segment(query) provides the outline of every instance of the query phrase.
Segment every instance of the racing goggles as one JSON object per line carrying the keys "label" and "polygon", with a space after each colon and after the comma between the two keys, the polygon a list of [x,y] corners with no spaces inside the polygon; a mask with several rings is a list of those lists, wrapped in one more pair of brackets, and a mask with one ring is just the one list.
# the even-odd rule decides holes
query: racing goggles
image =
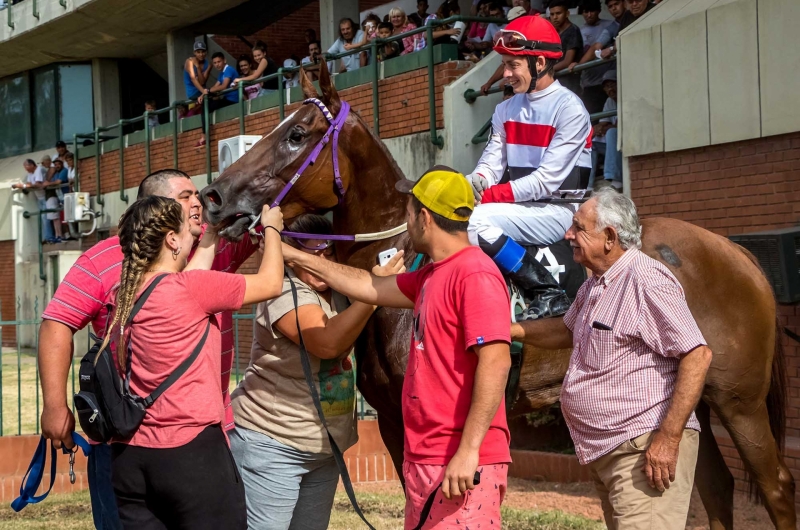
{"label": "racing goggles", "polygon": [[540,41],[535,41],[527,40],[523,34],[517,31],[509,30],[500,30],[495,33],[493,40],[493,44],[496,48],[498,46],[510,51],[531,51],[536,50],[558,52],[562,51],[560,43],[548,43]]}

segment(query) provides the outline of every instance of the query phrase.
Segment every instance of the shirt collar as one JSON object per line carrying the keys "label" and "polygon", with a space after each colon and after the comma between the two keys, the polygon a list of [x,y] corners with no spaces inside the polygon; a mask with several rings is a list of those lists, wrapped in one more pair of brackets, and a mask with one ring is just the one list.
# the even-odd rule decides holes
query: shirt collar
{"label": "shirt collar", "polygon": [[539,91],[531,92],[525,94],[529,101],[533,101],[547,96],[562,87],[561,83],[557,79],[550,85],[544,89]]}
{"label": "shirt collar", "polygon": [[632,248],[624,252],[624,254],[599,278],[598,283],[607,286],[609,285],[627,269],[630,264],[640,252],[638,248]]}

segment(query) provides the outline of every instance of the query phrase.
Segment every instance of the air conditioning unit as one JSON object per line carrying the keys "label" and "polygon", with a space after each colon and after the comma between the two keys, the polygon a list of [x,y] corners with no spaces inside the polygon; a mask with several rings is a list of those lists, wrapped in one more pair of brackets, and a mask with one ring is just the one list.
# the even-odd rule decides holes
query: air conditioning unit
{"label": "air conditioning unit", "polygon": [[90,202],[90,194],[86,192],[74,192],[64,194],[64,203],[63,208],[65,222],[75,222],[91,220],[87,214],[93,214]]}
{"label": "air conditioning unit", "polygon": [[220,174],[248,151],[262,137],[258,135],[241,135],[218,141],[218,170]]}
{"label": "air conditioning unit", "polygon": [[784,229],[730,236],[730,240],[742,246],[755,255],[773,288],[777,301],[781,303],[794,303],[800,301],[800,227],[792,227]]}

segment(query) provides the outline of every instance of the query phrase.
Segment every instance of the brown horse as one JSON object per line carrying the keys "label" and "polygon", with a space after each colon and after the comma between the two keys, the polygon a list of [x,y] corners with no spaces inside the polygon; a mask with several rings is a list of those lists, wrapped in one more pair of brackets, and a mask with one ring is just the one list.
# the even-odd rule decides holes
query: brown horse
{"label": "brown horse", "polygon": [[[712,409],[731,436],[777,529],[795,529],[794,481],[781,456],[779,445],[783,438],[785,377],[780,338],[776,330],[776,306],[770,287],[753,257],[726,239],[689,224],[672,219],[650,219],[643,222],[643,251],[668,266],[682,282],[690,308],[714,354],[703,396],[696,412],[703,428],[695,479],[713,530],[733,528],[733,480],[712,433],[709,414]],[[304,172],[281,205],[287,220],[306,212],[334,211],[334,230],[339,234],[371,233],[391,229],[405,222],[405,198],[395,191],[394,183],[405,177],[380,140],[373,136],[359,116],[351,112],[346,118],[339,144],[339,163],[345,192],[341,201],[335,184],[330,144],[325,147],[317,161]],[[227,237],[242,238],[251,216],[276,197],[328,129],[328,121],[316,105],[302,105],[202,192],[207,221],[223,228]],[[399,472],[402,461],[403,439],[401,392],[410,338],[411,312],[384,308],[378,310],[357,343],[358,388],[378,413],[380,432]],[[557,401],[571,350],[545,351],[526,347],[518,398],[510,414],[521,415]],[[338,261],[368,270],[375,262],[378,252],[393,247],[406,250],[409,265],[413,255],[406,233],[377,243],[337,243]],[[335,116],[342,107],[339,97],[323,66],[320,75],[321,97],[304,75],[301,81],[306,98],[320,98]]]}

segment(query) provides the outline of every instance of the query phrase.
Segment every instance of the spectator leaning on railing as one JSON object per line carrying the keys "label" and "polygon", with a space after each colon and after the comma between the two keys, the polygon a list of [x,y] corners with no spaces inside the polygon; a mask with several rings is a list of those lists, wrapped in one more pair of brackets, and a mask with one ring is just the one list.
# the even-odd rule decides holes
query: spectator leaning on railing
{"label": "spectator leaning on railing", "polygon": [[[393,27],[393,35],[398,35],[409,32],[417,27],[417,26],[409,21],[405,13],[401,8],[395,7],[390,10],[389,17]],[[418,38],[418,36],[414,35],[402,39],[403,50],[401,52],[401,56],[415,51],[415,42]]]}
{"label": "spectator leaning on railing", "polygon": [[[261,77],[277,73],[278,68],[274,60],[267,56],[267,44],[259,39],[253,47],[253,57],[258,66],[254,72],[244,77],[234,79],[233,84],[235,85],[243,81],[252,81]],[[277,90],[277,79],[272,79],[260,83],[261,87],[258,94],[259,96],[271,93]]]}
{"label": "spectator leaning on railing", "polygon": [[[551,0],[549,5],[550,21],[559,34],[564,55],[560,61],[555,65],[555,71],[557,72],[566,68],[583,54],[583,40],[580,29],[569,21],[569,9],[567,0]],[[577,73],[563,76],[559,76],[559,80],[561,84],[580,96],[580,77]]]}
{"label": "spectator leaning on railing", "polygon": [[[465,48],[480,55],[481,57],[490,51],[493,45],[493,40],[496,33],[505,26],[494,23],[489,23],[486,27],[484,37],[479,41],[468,40],[464,45]],[[500,2],[495,0],[488,4],[488,16],[491,18],[504,18],[505,14]]]}
{"label": "spectator leaning on railing", "polygon": [[[231,87],[233,81],[236,77],[237,73],[235,69],[226,63],[225,55],[220,52],[215,52],[212,57],[212,63],[214,67],[219,73],[217,77],[217,82],[198,97],[198,104],[202,105],[205,98],[209,96],[208,107],[209,112],[231,105],[238,102],[238,91],[232,91],[223,95],[218,97],[214,97],[215,93],[225,90]],[[194,147],[201,147],[205,145],[206,140],[204,135]],[[201,122],[205,131],[205,113],[201,113]]]}
{"label": "spectator leaning on railing", "polygon": [[[309,55],[301,60],[301,64],[304,65],[304,69],[310,80],[315,81],[319,79],[319,64],[322,60],[322,49],[319,41],[313,41],[308,44],[308,49]],[[334,71],[334,61],[328,61],[327,66],[330,73]]]}
{"label": "spectator leaning on railing", "polygon": [[[400,56],[401,49],[400,48],[400,43],[396,41],[386,43],[379,48],[379,60],[383,61]],[[393,26],[388,22],[382,22],[378,28],[378,36],[382,39],[389,39],[392,35]]]}
{"label": "spectator leaning on railing", "polygon": [[624,14],[622,16],[620,20],[620,32],[626,28],[657,5],[647,0],[626,0],[628,11]]}
{"label": "spectator leaning on railing", "polygon": [[[578,11],[583,15],[585,23],[580,29],[583,38],[584,46],[580,61],[587,62],[582,59],[587,57],[588,50],[600,40],[602,34],[608,30],[610,26],[617,25],[614,21],[600,19],[601,5],[599,0],[584,0]],[[602,87],[603,75],[611,69],[615,68],[615,64],[608,64],[582,71],[580,75],[581,98],[590,114],[600,112],[607,97]],[[569,67],[571,71],[579,62],[573,62]],[[591,60],[597,58],[589,56]]]}
{"label": "spectator leaning on railing", "polygon": [[[53,162],[52,173],[48,180],[48,186],[45,190],[46,200],[46,206],[48,210],[59,210],[63,202],[63,194],[69,192],[69,182],[68,169],[64,167],[64,163],[62,159],[58,159]],[[64,239],[62,230],[61,215],[60,211],[55,211],[46,213],[47,220],[52,222],[55,234],[53,241],[47,241],[53,243],[59,243]],[[65,184],[57,188],[56,184]]]}
{"label": "spectator leaning on railing", "polygon": [[[284,79],[283,83],[285,88],[291,88],[300,86],[299,70],[292,71],[283,73]],[[289,58],[284,61],[283,66],[284,69],[289,68],[293,68],[297,66],[297,60]]]}
{"label": "spectator leaning on railing", "polygon": [[[241,55],[237,62],[237,71],[239,79],[249,76],[252,72],[252,67],[250,57],[246,55]],[[243,90],[245,99],[249,100],[257,97],[261,87],[260,83],[245,86]]]}
{"label": "spectator leaning on railing", "polygon": [[[348,51],[345,45],[358,43],[364,40],[364,33],[359,28],[357,31],[354,21],[349,18],[344,18],[340,20],[339,27],[340,36],[331,46],[328,50],[328,54],[339,54]],[[341,67],[338,73],[355,70],[367,64],[367,56],[365,52],[361,52],[342,57],[340,60]]]}
{"label": "spectator leaning on railing", "polygon": [[[620,21],[627,11],[623,0],[606,0],[606,5],[611,15],[615,17],[599,34],[593,41],[585,39],[584,56],[576,63],[570,65],[571,69],[579,64],[583,64],[600,58],[607,59],[613,56],[615,52],[614,41],[620,29]],[[602,75],[614,66],[610,65],[606,67],[600,67],[583,71],[581,75],[581,83],[586,94],[588,87],[602,86]],[[596,88],[589,88],[589,96],[583,100],[591,114],[598,111],[596,100],[605,101],[604,95],[591,94]]]}
{"label": "spectator leaning on railing", "polygon": [[[37,205],[40,211],[46,209],[46,203],[45,190],[47,173],[47,169],[43,165],[37,166],[35,162],[31,159],[26,159],[23,165],[27,174],[25,182],[11,185],[13,189],[32,189],[37,202]],[[52,226],[46,219],[46,215],[42,212],[41,217],[42,232],[40,236],[43,243],[54,238]],[[46,154],[42,160],[46,159],[49,167],[50,161],[50,157]]]}
{"label": "spectator leaning on railing", "polygon": [[[211,66],[207,59],[207,50],[204,42],[196,41],[194,45],[193,57],[186,59],[184,66],[184,82],[186,89],[187,99],[197,100],[204,92]],[[193,114],[198,112],[194,110]]]}

